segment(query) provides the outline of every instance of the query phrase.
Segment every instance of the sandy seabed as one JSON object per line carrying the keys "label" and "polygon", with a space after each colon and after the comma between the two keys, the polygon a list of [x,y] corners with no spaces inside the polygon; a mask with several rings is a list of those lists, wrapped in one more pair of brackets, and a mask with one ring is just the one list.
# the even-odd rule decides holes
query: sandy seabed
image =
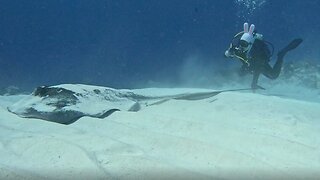
{"label": "sandy seabed", "polygon": [[320,179],[320,103],[292,99],[244,92],[225,92],[203,100],[192,101],[182,100],[170,100],[161,104],[147,107],[137,112],[118,111],[103,119],[88,117],[83,117],[71,125],[64,125],[32,118],[28,119],[22,118],[7,111],[7,107],[24,96],[0,96],[0,179],[250,179],[254,180],[263,179]]}

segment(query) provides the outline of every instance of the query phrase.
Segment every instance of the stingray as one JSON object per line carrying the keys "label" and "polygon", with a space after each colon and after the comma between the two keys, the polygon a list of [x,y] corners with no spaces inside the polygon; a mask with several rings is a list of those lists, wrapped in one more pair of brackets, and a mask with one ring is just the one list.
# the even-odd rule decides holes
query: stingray
{"label": "stingray", "polygon": [[173,99],[176,100],[187,100],[191,101],[204,99],[212,97],[224,92],[232,91],[251,90],[249,89],[236,89],[204,92],[184,93],[180,94],[159,96],[151,96],[135,93],[129,90],[119,90],[111,88],[85,85],[60,85],[58,86],[41,86],[37,88],[27,97],[8,107],[8,111],[18,115],[19,116],[25,118],[35,118],[67,125],[73,123],[82,117],[86,116],[98,118],[105,118],[117,111],[130,111],[137,112],[144,106],[152,106],[161,104]]}

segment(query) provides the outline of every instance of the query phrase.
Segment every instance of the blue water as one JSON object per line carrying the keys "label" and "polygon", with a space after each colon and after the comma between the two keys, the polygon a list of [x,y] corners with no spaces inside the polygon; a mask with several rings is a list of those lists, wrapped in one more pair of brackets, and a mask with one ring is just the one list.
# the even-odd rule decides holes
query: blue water
{"label": "blue water", "polygon": [[253,1],[243,0],[145,0],[55,0],[0,0],[0,87],[6,87],[12,85],[27,89],[42,85],[54,85],[64,83],[81,83],[99,85],[120,88],[132,88],[150,86],[165,85],[169,86],[182,85],[185,79],[198,77],[210,85],[213,72],[222,71],[238,65],[238,62],[224,59],[223,54],[228,46],[233,35],[242,30],[242,24],[246,21],[255,24],[258,31],[263,34],[266,39],[274,44],[276,52],[295,37],[300,37],[304,39],[304,43],[287,57],[288,61],[303,61],[307,60],[320,61],[320,23],[320,0],[257,0]]}

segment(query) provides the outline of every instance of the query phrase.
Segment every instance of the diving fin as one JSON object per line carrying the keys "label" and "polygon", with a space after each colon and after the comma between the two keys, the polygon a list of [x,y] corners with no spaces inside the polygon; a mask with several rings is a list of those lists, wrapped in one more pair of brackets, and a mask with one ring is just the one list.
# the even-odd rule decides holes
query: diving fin
{"label": "diving fin", "polygon": [[299,38],[295,39],[292,41],[284,48],[278,53],[278,56],[284,56],[287,52],[296,48],[303,42],[303,40]]}

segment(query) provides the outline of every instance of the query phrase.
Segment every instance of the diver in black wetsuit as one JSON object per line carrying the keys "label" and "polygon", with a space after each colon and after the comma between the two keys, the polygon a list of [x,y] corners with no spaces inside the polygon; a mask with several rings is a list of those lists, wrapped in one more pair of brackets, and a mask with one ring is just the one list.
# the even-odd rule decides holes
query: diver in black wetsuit
{"label": "diver in black wetsuit", "polygon": [[235,35],[231,43],[229,49],[225,53],[225,57],[231,58],[236,57],[242,61],[242,66],[239,75],[244,75],[248,73],[254,74],[253,75],[251,86],[252,89],[265,89],[258,85],[259,74],[262,74],[271,79],[275,79],[279,76],[283,63],[283,59],[287,52],[298,47],[301,43],[303,39],[295,39],[291,42],[277,54],[277,60],[273,67],[270,66],[269,63],[272,54],[269,49],[267,43],[263,39],[263,35],[259,34],[254,31],[255,27],[252,23],[249,30],[248,23],[244,23],[244,31],[239,33]]}

